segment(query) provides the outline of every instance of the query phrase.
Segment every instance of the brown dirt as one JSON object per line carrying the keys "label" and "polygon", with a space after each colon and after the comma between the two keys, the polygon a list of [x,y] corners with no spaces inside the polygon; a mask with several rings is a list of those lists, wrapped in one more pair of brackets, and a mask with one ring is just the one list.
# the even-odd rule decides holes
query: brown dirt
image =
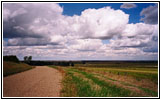
{"label": "brown dirt", "polygon": [[58,70],[45,66],[37,66],[36,68],[23,72],[13,75],[3,78],[3,96],[6,97],[58,97],[60,96],[61,86],[62,75]]}

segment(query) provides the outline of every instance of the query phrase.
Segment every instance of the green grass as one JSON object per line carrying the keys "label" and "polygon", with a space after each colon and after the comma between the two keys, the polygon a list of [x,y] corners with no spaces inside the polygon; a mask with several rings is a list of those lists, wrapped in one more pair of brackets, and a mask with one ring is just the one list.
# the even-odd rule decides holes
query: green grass
{"label": "green grass", "polygon": [[[87,98],[88,96],[92,96],[97,97],[95,96],[102,97],[119,97],[117,96],[122,97],[132,96],[129,94],[132,93],[128,90],[121,88],[120,88],[115,85],[113,85],[97,78],[93,76],[93,75],[79,70],[73,69],[72,70],[74,71],[82,74],[87,78],[92,80],[95,84],[99,85],[102,89],[99,91],[97,91],[91,90],[90,86],[87,81],[83,81],[83,78],[82,80],[78,80],[78,82],[79,86],[77,87],[80,87],[81,89],[78,90],[81,90],[77,93],[81,92],[79,93],[83,93],[82,92],[86,94]],[[82,87],[79,85],[83,85],[81,84],[86,84],[86,88],[88,89],[83,88],[82,90]],[[84,83],[79,83],[82,82]],[[83,95],[78,95],[81,96]],[[82,91],[83,90],[85,91]],[[93,92],[90,92],[91,91]],[[89,93],[91,94],[88,94]]]}
{"label": "green grass", "polygon": [[158,96],[158,93],[154,91],[147,88],[145,88],[138,86],[134,85],[124,82],[112,79],[108,77],[105,77],[99,74],[95,74],[95,75],[100,76],[107,79],[108,80],[115,81],[119,82],[124,85],[129,86],[135,87],[142,90],[146,93],[148,94],[146,95],[157,96]]}
{"label": "green grass", "polygon": [[[78,64],[77,63],[75,67],[65,67],[49,66],[56,69],[66,74],[64,74],[64,78],[62,82],[63,83],[63,87],[61,92],[61,96],[64,97],[157,97],[158,95],[157,89],[156,89],[158,85],[158,70],[157,65],[153,63],[151,64],[146,64],[144,63],[139,65],[139,63],[125,63],[125,67],[122,63],[118,63],[114,64],[115,63],[105,64],[89,63],[87,64]],[[123,79],[122,78],[128,78],[126,79],[121,80]],[[142,85],[142,82],[146,82],[144,83]],[[150,82],[147,85],[146,83]],[[146,86],[144,86],[145,83]]]}
{"label": "green grass", "polygon": [[48,67],[54,68],[58,70],[58,66],[49,65],[51,66]]}
{"label": "green grass", "polygon": [[111,67],[105,68],[99,68],[85,67],[81,67],[84,68],[86,70],[90,70],[94,72],[104,72],[111,73],[116,75],[120,74],[119,75],[127,76],[131,76],[138,80],[147,79],[151,80],[152,81],[156,84],[158,83],[158,72],[157,68],[126,68],[128,67],[122,68],[118,67],[118,68],[113,67],[112,69]]}
{"label": "green grass", "polygon": [[4,77],[10,75],[25,71],[30,69],[34,68],[34,67],[24,63],[18,63],[6,61],[4,61],[3,64],[3,75]]}
{"label": "green grass", "polygon": [[61,91],[61,96],[64,97],[76,97],[77,96],[76,83],[75,85],[73,78],[72,80],[72,76],[71,73],[66,73],[64,76],[62,84],[63,84],[63,87]]}
{"label": "green grass", "polygon": [[[63,88],[61,92],[61,96],[66,97],[126,97],[131,96],[131,91],[128,90],[123,88],[118,87],[115,85],[113,85],[97,78],[92,75],[94,74],[90,74],[73,68],[61,68],[64,69],[66,73],[64,77],[63,84]],[[88,80],[84,80],[84,79],[85,78],[74,75],[74,73],[78,73],[84,75],[87,79],[91,80],[95,84],[100,86],[100,89],[96,89],[92,88],[92,87],[89,81]],[[134,95],[132,96],[136,96],[138,95]]]}
{"label": "green grass", "polygon": [[101,68],[105,67],[104,68],[108,67],[112,67],[127,68],[152,68],[150,67],[154,68],[155,65],[157,67],[158,66],[156,62],[154,63],[148,63],[144,62],[146,63],[140,62],[88,62],[85,64],[75,64],[75,66],[77,66],[81,67],[79,66],[84,67],[93,67],[91,68],[96,67],[100,67],[98,68],[103,67]]}

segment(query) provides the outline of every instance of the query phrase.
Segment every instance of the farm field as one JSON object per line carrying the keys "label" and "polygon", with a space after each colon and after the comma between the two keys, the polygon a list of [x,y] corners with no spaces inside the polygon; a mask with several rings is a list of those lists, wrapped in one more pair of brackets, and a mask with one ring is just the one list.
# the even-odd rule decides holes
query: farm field
{"label": "farm field", "polygon": [[110,63],[91,63],[81,64],[77,64],[76,63],[74,67],[51,66],[49,66],[57,69],[64,74],[64,78],[62,82],[62,87],[61,96],[64,97],[157,97],[158,95],[158,70],[157,63],[128,63],[130,62],[118,63],[114,62]]}

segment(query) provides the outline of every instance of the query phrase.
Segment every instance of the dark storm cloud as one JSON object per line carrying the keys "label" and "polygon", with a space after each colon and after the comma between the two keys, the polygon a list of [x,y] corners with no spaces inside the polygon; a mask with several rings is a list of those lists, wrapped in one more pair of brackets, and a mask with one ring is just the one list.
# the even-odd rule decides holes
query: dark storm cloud
{"label": "dark storm cloud", "polygon": [[[4,38],[8,38],[23,37],[32,37],[34,36],[35,38],[34,34],[31,34],[33,33],[27,31],[28,25],[34,20],[30,14],[31,13],[28,13],[27,9],[22,8],[22,6],[18,4],[3,4],[3,28]],[[28,16],[29,16],[31,17],[29,19]]]}
{"label": "dark storm cloud", "polygon": [[157,4],[153,6],[149,6],[148,8],[144,8],[141,12],[140,15],[145,17],[140,19],[142,20],[140,21],[143,21],[147,24],[158,24],[158,5]]}
{"label": "dark storm cloud", "polygon": [[131,3],[125,3],[121,5],[120,8],[130,9],[133,8],[137,7],[135,4]]}
{"label": "dark storm cloud", "polygon": [[[46,25],[49,23],[45,22],[47,20],[56,19],[61,14],[62,10],[60,7],[56,8],[59,5],[55,4],[41,4],[27,3],[4,3],[3,6],[3,30],[4,38],[8,38],[29,37],[39,38],[44,36],[44,33],[38,32],[34,32],[36,31],[32,28],[33,26],[37,27],[41,27],[42,25]],[[45,20],[45,21],[39,21],[38,23],[34,23],[36,19],[40,19]],[[54,15],[54,19],[53,17]]]}
{"label": "dark storm cloud", "polygon": [[15,22],[7,21],[8,22],[3,22],[3,34],[4,32],[3,37],[6,38],[15,38],[22,37],[23,38],[28,37],[32,37],[37,38],[44,37],[42,35],[38,34],[31,34],[34,32],[30,31],[30,33],[27,29],[27,27],[23,26],[25,27],[16,26],[21,24],[16,22],[15,24]]}
{"label": "dark storm cloud", "polygon": [[[51,32],[49,32],[51,28],[50,27],[51,21],[54,21],[61,16],[62,10],[62,8],[58,6],[60,5],[54,3],[50,4],[46,3],[45,4],[39,3],[4,3],[3,6],[3,38],[8,38],[8,41],[6,41],[8,46],[28,46],[45,45],[49,44],[54,45],[60,44],[56,42],[52,42],[50,36]],[[52,32],[54,37],[56,32]]]}

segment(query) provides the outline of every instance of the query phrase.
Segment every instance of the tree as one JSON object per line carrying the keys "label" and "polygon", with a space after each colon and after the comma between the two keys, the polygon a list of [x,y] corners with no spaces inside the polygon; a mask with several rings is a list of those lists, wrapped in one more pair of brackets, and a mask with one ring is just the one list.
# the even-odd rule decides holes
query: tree
{"label": "tree", "polygon": [[28,56],[30,57],[26,56],[25,55],[24,60],[26,63],[30,63],[31,59],[32,61],[32,56]]}
{"label": "tree", "polygon": [[29,63],[32,59],[32,56],[29,56],[28,59]]}
{"label": "tree", "polygon": [[24,58],[25,63],[26,62],[27,62],[28,57],[26,55]]}

